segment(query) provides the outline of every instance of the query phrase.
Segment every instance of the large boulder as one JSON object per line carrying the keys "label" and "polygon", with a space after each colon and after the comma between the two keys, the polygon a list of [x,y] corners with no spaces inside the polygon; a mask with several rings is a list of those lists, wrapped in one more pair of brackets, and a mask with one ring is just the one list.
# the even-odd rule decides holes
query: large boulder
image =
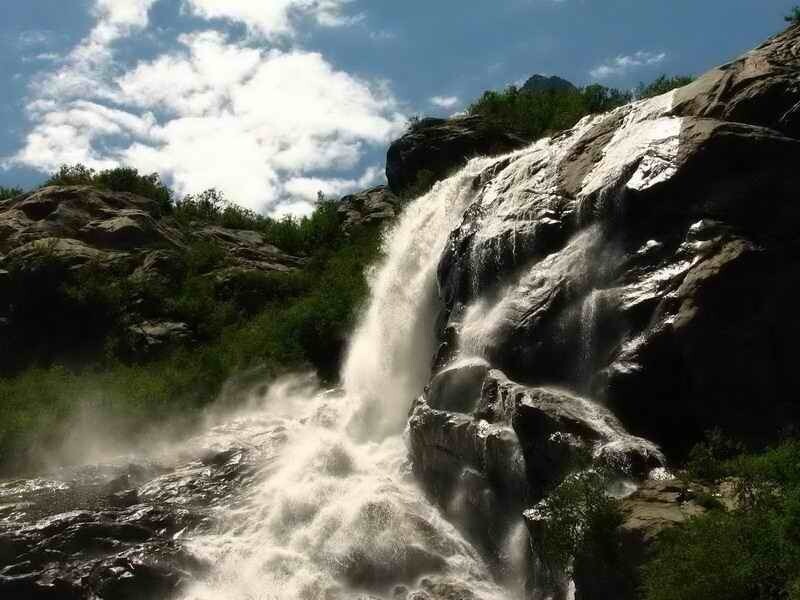
{"label": "large boulder", "polygon": [[472,157],[505,153],[526,145],[530,142],[522,136],[491,124],[479,115],[446,119],[425,118],[412,125],[402,137],[391,144],[387,154],[386,173],[389,188],[397,195],[404,195],[413,189],[421,191],[461,167]]}

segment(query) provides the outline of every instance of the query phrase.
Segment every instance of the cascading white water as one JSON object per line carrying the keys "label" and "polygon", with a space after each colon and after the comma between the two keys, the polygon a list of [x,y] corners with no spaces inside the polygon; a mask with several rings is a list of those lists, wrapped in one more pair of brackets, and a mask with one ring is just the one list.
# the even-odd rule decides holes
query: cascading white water
{"label": "cascading white water", "polygon": [[240,417],[240,434],[250,444],[269,439],[258,481],[225,509],[221,527],[213,533],[187,542],[192,551],[216,565],[208,577],[185,593],[186,600],[295,599],[331,600],[370,597],[389,597],[403,585],[412,591],[417,584],[429,590],[469,590],[475,597],[490,600],[510,597],[492,579],[480,556],[425,498],[413,479],[402,434],[411,402],[429,379],[434,340],[433,321],[437,309],[436,266],[450,232],[474,196],[473,179],[491,163],[490,159],[475,159],[461,171],[407,207],[398,223],[385,239],[385,259],[371,277],[371,301],[354,336],[342,375],[343,390],[311,393],[307,388],[288,385],[273,389],[254,415]]}
{"label": "cascading white water", "polygon": [[[217,508],[221,516],[218,530],[186,542],[193,552],[215,565],[207,577],[187,590],[185,600],[296,599],[341,600],[382,597],[406,597],[403,592],[422,587],[433,598],[469,596],[485,600],[508,599],[512,594],[496,585],[478,553],[421,493],[412,475],[403,436],[410,405],[429,380],[437,309],[436,269],[450,235],[471,205],[477,209],[468,230],[474,237],[470,264],[480,268],[500,259],[496,241],[507,236],[516,254],[517,228],[545,221],[563,199],[558,192],[559,167],[569,151],[600,117],[587,117],[567,133],[537,143],[511,157],[473,160],[464,169],[409,205],[384,242],[385,260],[372,274],[370,303],[354,335],[342,375],[343,389],[326,393],[289,380],[272,389],[256,410],[225,430],[239,436],[243,445],[258,447],[262,467],[255,481],[234,498]],[[474,303],[466,310],[459,339],[461,356],[483,356],[508,321],[524,313],[531,296],[545,292],[567,272],[577,281],[593,262],[590,258],[598,238],[597,228],[589,226],[576,234],[563,251],[537,261],[529,271],[522,270],[505,291],[490,298],[480,297],[481,280],[473,280]],[[639,103],[623,115],[626,124],[645,122],[631,139],[620,131],[583,182],[572,206],[561,207],[579,215],[590,211],[580,205],[616,181],[631,161],[654,144],[673,156],[681,120],[663,116],[672,102],[668,96]],[[629,184],[642,188],[670,176],[669,161],[660,154],[643,162]],[[525,559],[517,550],[527,533],[519,526],[509,536],[506,554],[511,564]],[[590,421],[603,421],[596,404],[577,399]],[[493,166],[491,180],[483,190],[476,190],[475,180]],[[591,343],[593,303],[585,312],[587,346]],[[609,426],[608,441],[625,443],[626,437]]]}

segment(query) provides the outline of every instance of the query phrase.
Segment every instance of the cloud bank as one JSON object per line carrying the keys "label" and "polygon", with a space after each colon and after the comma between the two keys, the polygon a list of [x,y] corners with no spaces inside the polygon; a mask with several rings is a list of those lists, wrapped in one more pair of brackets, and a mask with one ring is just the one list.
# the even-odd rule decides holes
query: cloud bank
{"label": "cloud bank", "polygon": [[244,39],[233,39],[230,33],[212,26],[180,36],[178,47],[151,59],[124,66],[117,61],[114,48],[121,39],[144,34],[149,25],[148,13],[157,0],[94,0],[95,28],[51,71],[44,73],[32,85],[27,111],[32,125],[11,163],[49,171],[64,163],[80,162],[98,169],[126,163],[146,172],[157,171],[171,182],[178,193],[194,193],[213,186],[224,190],[232,200],[251,209],[277,213],[308,212],[318,190],[334,195],[382,180],[380,165],[359,167],[368,148],[381,147],[404,128],[405,118],[386,83],[365,80],[336,68],[322,54],[296,47],[290,41],[305,18],[323,27],[343,27],[359,18],[342,12],[348,0],[184,0],[183,10],[206,19],[224,19],[244,24],[250,34]]}

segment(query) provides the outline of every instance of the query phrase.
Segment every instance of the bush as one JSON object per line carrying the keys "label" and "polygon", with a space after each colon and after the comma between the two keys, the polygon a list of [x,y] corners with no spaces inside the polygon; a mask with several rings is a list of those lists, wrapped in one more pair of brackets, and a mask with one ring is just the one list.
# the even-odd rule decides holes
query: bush
{"label": "bush", "polygon": [[8,188],[0,186],[0,201],[8,200],[17,196],[24,193],[22,189],[14,187]]}
{"label": "bush", "polygon": [[491,91],[487,92],[467,109],[469,114],[482,116],[490,123],[496,126],[516,131],[532,139],[538,138],[573,126],[583,117],[592,112],[597,112],[618,106],[631,100],[631,94],[592,85],[584,90],[551,90],[531,93],[512,86],[501,92]]}
{"label": "bush", "polygon": [[63,165],[54,173],[49,177],[43,185],[44,187],[51,186],[93,185],[96,171],[81,164]]}
{"label": "bush", "polygon": [[622,515],[617,501],[607,495],[608,476],[601,472],[587,471],[569,477],[547,497],[538,510],[542,519],[541,537],[537,542],[544,568],[556,579],[569,568],[573,561],[579,562],[584,557],[613,556],[606,546],[616,544],[616,530],[622,523]]}
{"label": "bush", "polygon": [[57,172],[51,175],[43,186],[59,186],[88,185],[107,190],[119,192],[127,192],[157,201],[162,212],[169,213],[172,208],[172,191],[160,181],[160,176],[156,173],[145,175],[139,174],[138,170],[128,167],[119,167],[98,172],[81,164],[62,165]]}
{"label": "bush", "polygon": [[726,462],[744,451],[744,446],[726,437],[721,430],[715,429],[706,433],[706,440],[694,446],[690,451],[686,468],[687,473],[692,480],[714,483],[722,479],[728,475],[729,468]]}
{"label": "bush", "polygon": [[785,16],[785,20],[790,23],[794,25],[800,23],[800,6],[796,6],[791,9],[789,14]]}
{"label": "bush", "polygon": [[790,440],[759,455],[741,455],[721,462],[718,472],[736,482],[736,508],[732,511],[716,508],[662,535],[656,543],[654,558],[644,568],[644,587],[647,600],[693,600],[697,598],[712,598],[722,600],[797,600],[800,589],[800,441]]}
{"label": "bush", "polygon": [[114,267],[91,263],[76,271],[69,268],[58,254],[58,240],[39,240],[28,256],[16,258],[8,262],[6,267],[10,273],[9,283],[4,290],[3,300],[8,303],[11,318],[3,333],[4,341],[0,364],[0,373],[11,373],[34,360],[44,366],[60,355],[68,354],[77,362],[101,351],[106,336],[125,307],[129,292],[125,275]]}
{"label": "bush", "polygon": [[[243,373],[256,373],[263,378],[293,370],[314,368],[330,381],[336,378],[345,342],[368,292],[364,269],[378,257],[380,246],[379,226],[364,227],[345,237],[340,228],[335,205],[326,200],[311,217],[283,222],[264,219],[262,231],[285,235],[299,249],[313,251],[306,267],[301,272],[283,273],[226,272],[222,284],[206,272],[221,265],[220,249],[212,242],[195,243],[185,254],[183,272],[167,283],[156,278],[132,279],[123,274],[98,268],[71,275],[64,271],[54,247],[44,244],[35,259],[16,266],[32,271],[15,295],[20,308],[31,313],[23,322],[36,324],[36,330],[19,331],[11,346],[39,360],[39,366],[0,380],[0,468],[22,468],[35,462],[32,450],[54,449],[69,432],[70,419],[86,402],[117,424],[121,437],[132,438],[154,423],[199,418],[202,409],[218,397],[229,379]],[[165,356],[149,356],[147,364],[126,364],[124,331],[115,331],[112,326],[119,312],[131,310],[145,317],[151,312],[188,323],[199,341],[190,348],[180,348]],[[53,364],[60,350],[76,361],[66,367]],[[75,351],[75,340],[91,343],[94,353]],[[97,350],[106,348],[112,353],[98,363]],[[91,367],[79,367],[91,356]]]}
{"label": "bush", "polygon": [[517,131],[533,140],[572,127],[582,118],[591,114],[603,113],[628,103],[637,98],[645,98],[661,94],[691,82],[692,78],[677,76],[672,78],[663,75],[647,86],[641,83],[635,94],[629,91],[594,84],[581,88],[530,92],[511,86],[502,92],[488,91],[478,100],[468,107],[467,112],[472,115],[482,115],[488,122],[500,127]]}
{"label": "bush", "polygon": [[640,83],[636,92],[636,98],[643,99],[658,96],[691,83],[694,81],[694,77],[684,76],[676,76],[670,77],[662,75],[654,81],[647,85]]}

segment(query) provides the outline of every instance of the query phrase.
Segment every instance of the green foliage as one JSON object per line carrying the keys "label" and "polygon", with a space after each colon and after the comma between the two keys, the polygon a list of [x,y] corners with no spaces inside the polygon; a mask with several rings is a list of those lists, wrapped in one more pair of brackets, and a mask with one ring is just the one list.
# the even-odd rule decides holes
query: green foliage
{"label": "green foliage", "polygon": [[[183,273],[170,283],[151,278],[139,279],[96,266],[71,277],[59,260],[57,245],[44,243],[35,257],[16,266],[32,271],[17,293],[21,309],[31,311],[25,323],[34,323],[41,331],[24,330],[18,346],[41,360],[41,366],[0,379],[0,468],[21,468],[33,460],[28,451],[56,447],[69,431],[70,418],[86,403],[118,424],[122,436],[131,437],[153,423],[201,415],[200,409],[215,401],[229,377],[255,370],[263,378],[291,370],[312,368],[331,381],[338,373],[338,361],[367,292],[365,268],[379,256],[381,230],[376,226],[362,228],[346,238],[338,226],[334,232],[331,221],[335,213],[327,202],[312,216],[286,225],[300,248],[316,248],[304,270],[291,273],[257,273],[224,269],[208,274],[209,269],[221,266],[219,248],[211,242],[195,244],[185,253]],[[179,348],[170,354],[152,357],[146,363],[126,361],[125,330],[113,331],[109,340],[102,337],[120,313],[135,310],[145,317],[151,312],[188,323],[198,341],[190,348]],[[81,340],[95,350],[105,347],[110,353],[106,360],[91,366],[48,366],[48,353],[58,347],[76,355],[76,340]],[[44,340],[44,347],[30,342],[35,339]]]}
{"label": "green foliage", "polygon": [[172,207],[172,191],[160,181],[160,176],[156,173],[145,175],[139,174],[138,170],[130,167],[119,167],[98,172],[81,164],[63,165],[45,182],[44,186],[57,185],[61,186],[86,185],[117,192],[127,192],[157,201],[162,212],[169,212]]}
{"label": "green foliage", "polygon": [[622,516],[617,501],[607,495],[606,491],[608,482],[607,476],[601,472],[587,471],[569,477],[547,497],[538,510],[542,519],[541,537],[537,542],[544,565],[549,572],[555,576],[566,571],[573,560],[585,556],[611,556],[606,546],[615,543],[616,537],[615,532],[622,522]]}
{"label": "green foliage", "polygon": [[742,445],[726,437],[721,430],[715,429],[706,433],[706,439],[692,448],[689,455],[686,470],[690,479],[715,483],[727,476],[728,472],[726,461],[742,453],[744,449]]}
{"label": "green foliage", "polygon": [[56,355],[68,348],[75,359],[97,351],[102,345],[102,337],[109,329],[122,306],[121,300],[126,297],[125,278],[112,266],[105,269],[98,264],[89,263],[79,270],[70,269],[62,257],[60,246],[64,242],[55,238],[37,241],[27,254],[8,261],[6,267],[11,275],[3,295],[11,310],[10,325],[2,332],[13,353],[4,352],[0,372],[9,373],[34,359],[46,364]]}
{"label": "green foliage", "polygon": [[722,461],[714,469],[715,474],[730,478],[736,483],[736,509],[727,512],[719,506],[675,529],[664,533],[657,542],[654,558],[644,568],[644,587],[647,600],[692,600],[696,598],[711,598],[722,600],[794,600],[798,597],[800,578],[800,440],[790,440],[761,454],[753,455],[742,454]]}
{"label": "green foliage", "polygon": [[179,222],[188,225],[196,221],[215,224],[228,228],[260,231],[270,243],[291,254],[313,254],[318,250],[335,243],[342,235],[336,201],[327,198],[320,193],[314,211],[310,215],[299,218],[288,216],[278,219],[261,215],[229,202],[223,193],[215,189],[209,189],[197,195],[189,195],[175,202],[174,216]]}
{"label": "green foliage", "polygon": [[13,198],[23,193],[23,189],[14,187],[10,188],[0,186],[0,202],[6,200]]}
{"label": "green foliage", "polygon": [[649,84],[640,83],[636,92],[636,97],[640,99],[653,97],[661,95],[678,88],[688,85],[694,81],[694,77],[684,76],[677,76],[669,77],[663,74]]}
{"label": "green foliage", "polygon": [[785,16],[785,20],[790,23],[794,25],[800,23],[800,6],[796,6],[791,9],[789,14]]}
{"label": "green foliage", "polygon": [[632,94],[597,86],[590,86],[582,90],[550,90],[532,93],[522,91],[514,85],[502,92],[488,91],[477,101],[468,107],[468,114],[483,116],[490,124],[515,131],[533,139],[572,127],[581,118],[593,112],[599,112],[624,104],[632,99]]}
{"label": "green foliage", "polygon": [[63,165],[54,173],[49,177],[43,185],[44,187],[51,186],[93,185],[96,174],[95,170],[78,163],[74,165]]}
{"label": "green foliage", "polygon": [[649,85],[640,84],[635,94],[630,91],[617,89],[594,84],[581,88],[530,92],[511,86],[502,92],[488,91],[478,100],[467,108],[468,114],[484,116],[492,125],[516,131],[533,139],[539,138],[572,127],[584,116],[608,111],[628,103],[637,98],[645,98],[661,94],[692,82],[691,78],[682,76],[670,77],[663,75]]}

